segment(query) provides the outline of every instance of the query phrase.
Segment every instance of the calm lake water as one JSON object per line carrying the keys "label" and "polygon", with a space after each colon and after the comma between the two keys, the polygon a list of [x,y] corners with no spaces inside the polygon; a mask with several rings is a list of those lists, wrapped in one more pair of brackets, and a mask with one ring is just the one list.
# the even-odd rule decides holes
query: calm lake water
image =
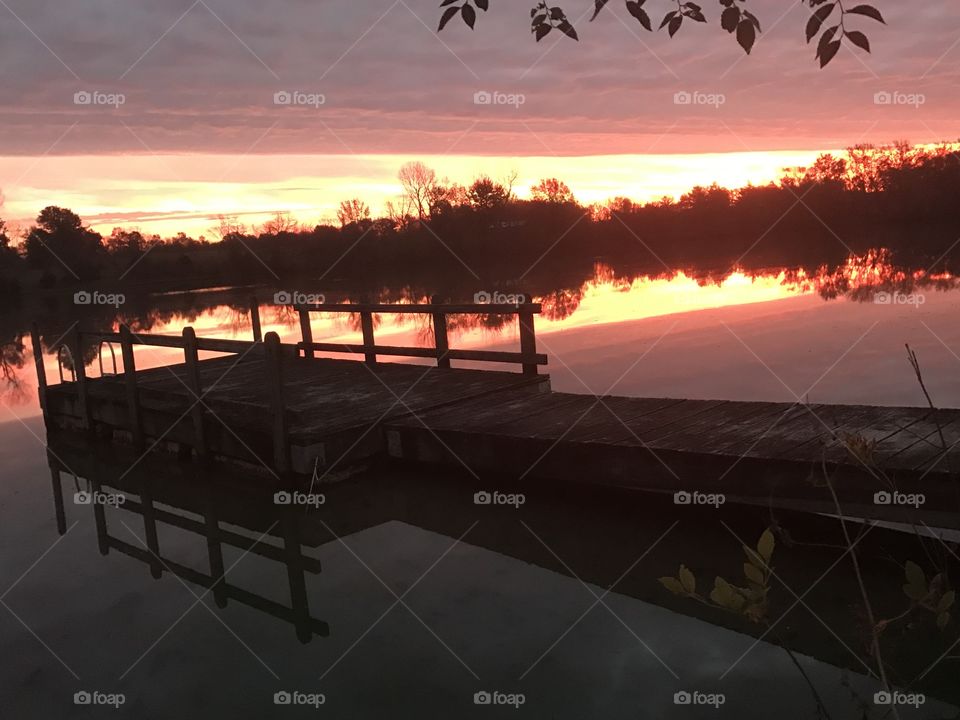
{"label": "calm lake water", "polygon": [[[479,508],[471,502],[478,482],[455,472],[431,474],[375,465],[360,478],[323,488],[324,504],[288,514],[272,503],[271,493],[222,472],[198,479],[170,457],[139,459],[122,449],[54,442],[48,455],[29,347],[19,353],[17,343],[35,316],[48,346],[76,320],[84,327],[110,328],[119,320],[153,333],[178,333],[188,323],[202,336],[250,338],[246,290],[133,299],[117,310],[37,302],[4,319],[6,375],[0,495],[0,716],[13,718],[134,717],[534,718],[775,717],[888,717],[889,708],[873,703],[879,689],[858,615],[859,595],[830,519],[778,518],[812,546],[776,547],[784,583],[773,588],[768,630],[671,594],[656,581],[685,562],[709,591],[714,575],[742,576],[741,540],[753,543],[767,523],[759,508],[687,513],[656,499],[591,496],[540,487],[525,488],[522,508]],[[601,268],[585,286],[531,299],[545,304],[536,328],[555,390],[601,394],[921,406],[926,402],[903,345],[917,351],[928,391],[938,406],[960,406],[960,297],[950,278],[914,278],[910,272],[851,267],[842,278],[795,277],[783,271],[704,282],[682,275],[669,279],[615,279]],[[940,633],[922,613],[895,631],[896,682],[907,693],[928,692],[922,706],[898,706],[899,717],[957,717],[956,660],[957,621]],[[864,571],[880,617],[893,617],[909,606],[901,592],[903,558],[924,561],[925,550],[879,528],[864,544]],[[516,330],[471,316],[451,333],[454,348],[516,347]],[[289,342],[300,339],[295,316],[271,305],[273,289],[257,289],[264,326]],[[390,319],[377,327],[378,342],[429,344],[429,325]],[[351,318],[318,317],[314,338],[347,342],[360,338]],[[100,514],[75,495],[88,489],[124,498]],[[203,586],[220,562],[235,593]],[[167,350],[138,350],[139,367],[172,361]],[[121,707],[75,704],[76,692],[106,700],[122,693]],[[401,290],[386,294],[389,300],[422,301],[425,295]],[[300,549],[323,570],[304,573]],[[46,355],[47,377],[57,378],[57,361]],[[276,705],[277,693],[292,693],[293,706]],[[226,529],[236,546],[215,542]],[[91,350],[89,374],[100,368]],[[61,536],[56,504],[63,499]]]}

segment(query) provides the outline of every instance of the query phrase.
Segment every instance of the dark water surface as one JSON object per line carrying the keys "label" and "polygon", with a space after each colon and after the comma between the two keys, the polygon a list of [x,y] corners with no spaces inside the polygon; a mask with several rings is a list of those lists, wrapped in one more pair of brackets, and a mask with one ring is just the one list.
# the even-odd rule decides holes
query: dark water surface
{"label": "dark water surface", "polygon": [[[781,513],[776,519],[798,542],[777,542],[768,619],[760,624],[669,593],[657,580],[684,564],[696,573],[699,593],[707,596],[717,574],[742,583],[743,542],[753,544],[772,520],[763,508],[681,509],[659,498],[536,486],[514,487],[496,478],[376,466],[345,482],[314,488],[326,497],[320,508],[277,506],[266,483],[223,470],[205,476],[171,456],[148,457],[74,438],[52,438],[48,454],[27,341],[24,352],[9,357],[0,440],[0,718],[250,718],[299,716],[345,718],[613,718],[894,717],[873,699],[882,685],[872,661],[859,589],[836,520]],[[951,289],[921,288],[923,300],[882,302],[847,296],[828,302],[816,289],[775,274],[758,278],[733,277],[714,287],[679,278],[618,283],[601,277],[580,290],[572,311],[559,312],[556,298],[537,328],[555,389],[577,392],[740,399],[924,405],[924,397],[905,358],[904,342],[918,351],[928,389],[940,406],[960,406],[960,295]],[[898,707],[899,717],[957,717],[957,621],[938,631],[927,611],[918,611],[886,632],[884,651],[904,692],[928,693],[920,708]],[[902,592],[904,561],[957,570],[954,546],[877,528],[861,544],[863,576],[878,618],[895,618],[911,605]],[[192,323],[202,336],[249,337],[243,294],[156,300],[118,314],[155,332],[175,332]],[[455,336],[460,347],[494,347],[515,342],[514,330],[492,327],[480,319]],[[4,321],[18,339],[36,314],[49,346],[71,323],[26,311]],[[524,494],[523,507],[474,505],[474,492],[493,489]],[[295,339],[296,320],[263,302],[264,327]],[[348,319],[319,318],[314,337],[353,338],[357,330]],[[424,326],[379,326],[391,344],[426,338]],[[123,694],[120,708],[74,704],[77,692]],[[96,509],[74,495],[86,490],[123,496],[125,503]],[[275,704],[282,691],[325,702],[315,707]],[[678,691],[713,700],[718,706],[675,703]],[[71,318],[113,325],[114,313]],[[518,706],[477,704],[485,692]],[[142,366],[171,360],[161,353],[137,357]],[[300,553],[323,566],[319,573],[304,571]],[[57,377],[56,359],[46,357],[48,377]],[[240,548],[216,542],[223,529]],[[231,591],[203,580],[223,576]],[[57,494],[64,503],[58,532]]]}

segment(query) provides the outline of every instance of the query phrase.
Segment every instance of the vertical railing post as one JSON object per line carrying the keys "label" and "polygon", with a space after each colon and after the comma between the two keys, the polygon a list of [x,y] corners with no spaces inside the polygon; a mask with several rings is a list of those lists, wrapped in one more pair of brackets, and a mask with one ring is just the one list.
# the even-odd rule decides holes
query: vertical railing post
{"label": "vertical railing post", "polygon": [[135,359],[133,348],[132,333],[127,325],[121,324],[120,329],[122,358],[126,391],[128,412],[128,421],[134,445],[137,450],[142,450],[145,444],[139,402],[139,393],[137,385]]}
{"label": "vertical railing post", "polygon": [[259,310],[259,304],[257,299],[255,296],[251,296],[249,302],[253,338],[254,342],[262,342],[262,331],[261,320]]}
{"label": "vertical railing post", "polygon": [[434,312],[432,315],[435,343],[435,347],[438,352],[437,367],[450,369],[451,365],[450,359],[446,354],[449,350],[449,346],[447,322],[447,315],[443,312]]}
{"label": "vertical railing post", "polygon": [[202,386],[199,371],[199,359],[196,333],[192,327],[188,326],[183,329],[182,334],[184,342],[184,354],[187,386],[194,397],[188,400],[192,403],[190,411],[194,428],[194,448],[199,459],[208,460],[208,450],[205,436],[204,417],[202,398]]}
{"label": "vertical railing post", "polygon": [[265,337],[265,351],[266,383],[269,404],[273,418],[272,434],[273,438],[273,465],[277,473],[282,478],[289,472],[289,452],[283,391],[282,362],[280,339],[276,332],[269,332]]}
{"label": "vertical railing post", "polygon": [[361,320],[361,328],[363,340],[363,345],[365,349],[365,362],[370,365],[374,365],[377,361],[377,357],[373,349],[375,346],[373,318],[372,312],[365,310],[360,312]]}
{"label": "vertical railing post", "polygon": [[310,359],[314,357],[312,328],[310,322],[310,314],[307,308],[300,306],[298,309],[299,312],[302,340],[304,347],[304,357]]}
{"label": "vertical railing post", "polygon": [[38,325],[35,321],[31,326],[31,341],[37,376],[39,403],[45,417],[47,413],[47,383],[45,367],[43,360],[43,352]]}
{"label": "vertical railing post", "polygon": [[518,313],[521,353],[524,359],[522,366],[524,374],[534,375],[538,374],[538,367],[536,363],[536,342],[534,324],[534,316],[531,311],[524,309],[520,309]]}
{"label": "vertical railing post", "polygon": [[84,360],[79,329],[75,326],[71,333],[68,340],[71,358],[74,366],[74,373],[78,391],[78,399],[82,425],[86,429],[90,429],[92,425]]}

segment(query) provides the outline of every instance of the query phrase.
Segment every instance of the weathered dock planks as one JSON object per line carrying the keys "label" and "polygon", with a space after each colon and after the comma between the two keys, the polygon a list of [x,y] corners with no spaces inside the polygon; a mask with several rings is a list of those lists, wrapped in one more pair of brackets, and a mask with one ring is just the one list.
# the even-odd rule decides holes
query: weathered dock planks
{"label": "weathered dock planks", "polygon": [[[48,428],[78,427],[129,441],[139,449],[171,445],[185,456],[240,462],[265,469],[284,482],[384,455],[400,460],[461,466],[510,478],[573,481],[665,492],[694,491],[722,493],[732,500],[833,511],[823,483],[828,477],[845,501],[855,503],[865,516],[902,519],[911,509],[874,503],[875,492],[922,493],[925,517],[950,526],[958,525],[956,480],[960,471],[960,410],[602,396],[550,392],[549,377],[537,373],[546,358],[537,352],[532,320],[540,306],[452,306],[430,305],[331,305],[299,307],[302,341],[284,346],[274,332],[252,342],[197,338],[190,327],[179,337],[137,335],[122,327],[119,333],[73,333],[57,356],[80,357],[84,342],[120,342],[124,370],[91,378],[78,362],[74,379],[50,386],[42,376],[38,385]],[[520,352],[455,351],[446,334],[448,313],[516,314],[520,328]],[[434,348],[379,346],[374,336],[374,313],[422,313],[432,318]],[[360,314],[363,345],[339,345],[315,341],[308,317],[318,311]],[[132,348],[139,345],[183,349],[183,362],[150,369],[137,369]],[[514,364],[523,372],[453,368],[450,361],[464,359]],[[431,358],[437,366],[382,362],[382,355]],[[316,356],[334,350],[357,355],[356,361]],[[199,360],[201,352],[228,353],[221,357]],[[256,338],[262,333],[258,317],[253,324]]]}

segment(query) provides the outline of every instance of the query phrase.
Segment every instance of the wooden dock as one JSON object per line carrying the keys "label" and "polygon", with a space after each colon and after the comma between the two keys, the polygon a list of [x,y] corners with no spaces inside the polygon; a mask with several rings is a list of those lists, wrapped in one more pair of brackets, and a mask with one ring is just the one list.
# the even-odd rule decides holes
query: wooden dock
{"label": "wooden dock", "polygon": [[[723,494],[728,500],[832,511],[823,481],[827,476],[846,503],[853,502],[866,516],[902,519],[914,513],[955,527],[958,507],[957,473],[960,469],[960,410],[587,396],[550,392],[549,378],[537,372],[547,359],[536,351],[534,321],[539,305],[299,305],[301,341],[283,345],[274,332],[261,339],[258,307],[254,303],[252,341],[200,339],[189,326],[180,336],[139,335],[122,326],[117,333],[74,332],[56,351],[61,361],[61,383],[48,386],[41,361],[37,362],[41,402],[48,428],[79,428],[132,443],[136,448],[172,447],[188,458],[235,461],[266,468],[285,483],[382,455],[402,461],[453,465],[509,479],[583,482],[673,493]],[[520,352],[499,352],[450,348],[446,318],[456,313],[517,316]],[[377,345],[374,316],[396,313],[429,315],[435,332],[433,348]],[[363,344],[315,342],[309,316],[315,312],[359,314]],[[119,345],[123,368],[89,378],[82,363],[71,362],[95,346],[100,357],[115,344]],[[184,362],[138,371],[134,349],[140,345],[182,349]],[[453,368],[451,360],[519,364],[521,372]],[[384,357],[432,358],[436,367],[383,361]],[[347,353],[359,359],[317,357],[318,353]],[[922,506],[902,502],[905,495],[922,496]],[[40,335],[33,330],[35,357],[40,358]],[[200,360],[200,352],[223,353],[220,357]]]}

